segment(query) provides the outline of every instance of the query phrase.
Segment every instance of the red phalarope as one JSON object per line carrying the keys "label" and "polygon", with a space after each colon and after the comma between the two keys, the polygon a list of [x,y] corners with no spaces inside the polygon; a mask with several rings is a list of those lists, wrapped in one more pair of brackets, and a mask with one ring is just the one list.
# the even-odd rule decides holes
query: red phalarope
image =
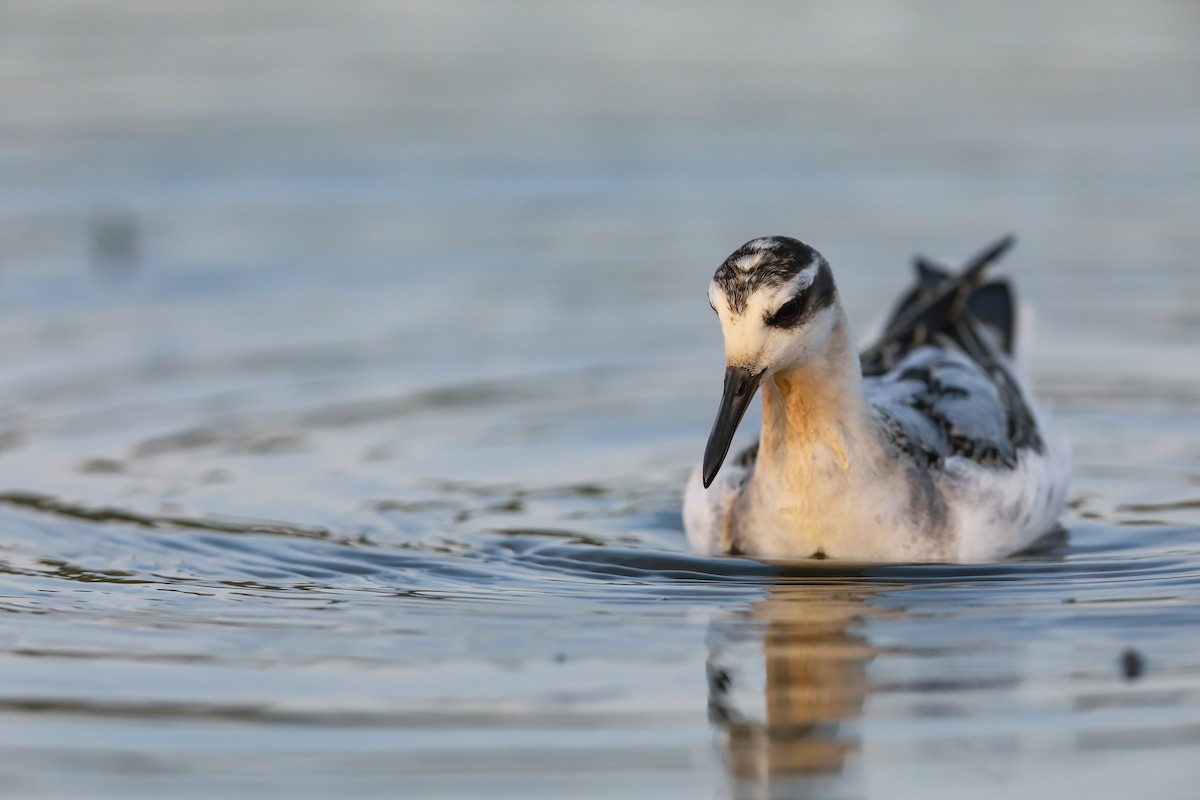
{"label": "red phalarope", "polygon": [[[985,268],[1013,244],[1008,236],[975,257],[956,275],[918,257],[916,284],[897,305],[877,341],[857,354],[829,265],[818,252],[794,238],[768,237],[752,240],[733,253],[715,273],[708,295],[724,333],[726,366],[723,396],[702,462],[689,481],[684,506],[685,525],[692,545],[704,551],[783,559],[823,557],[869,561],[928,561],[973,562],[994,560],[1024,549],[1053,528],[1063,506],[1069,471],[1066,447],[1050,440],[1027,391],[1010,362],[1014,352],[1015,302],[1008,282],[984,279]],[[721,469],[737,426],[759,387],[764,395],[760,440]]]}

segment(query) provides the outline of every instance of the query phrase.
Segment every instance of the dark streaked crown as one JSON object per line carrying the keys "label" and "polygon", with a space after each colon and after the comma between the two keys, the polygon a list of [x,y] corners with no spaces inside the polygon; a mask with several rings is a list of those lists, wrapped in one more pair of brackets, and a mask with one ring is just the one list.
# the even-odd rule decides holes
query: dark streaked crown
{"label": "dark streaked crown", "polygon": [[783,236],[771,236],[751,240],[730,255],[714,274],[713,280],[724,293],[734,313],[743,313],[750,296],[762,288],[783,286],[792,282],[802,271],[814,270],[814,288],[820,288],[823,294],[828,294],[828,302],[832,301],[833,284],[828,265],[816,250],[796,239]]}

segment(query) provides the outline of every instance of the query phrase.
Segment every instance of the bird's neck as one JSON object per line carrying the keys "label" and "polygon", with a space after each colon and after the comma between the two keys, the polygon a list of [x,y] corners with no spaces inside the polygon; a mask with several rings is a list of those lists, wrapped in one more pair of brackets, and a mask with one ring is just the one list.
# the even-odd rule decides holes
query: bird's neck
{"label": "bird's neck", "polygon": [[836,484],[837,473],[848,474],[856,459],[873,456],[877,440],[876,426],[863,387],[859,357],[851,341],[848,319],[839,307],[828,345],[821,356],[801,366],[775,373],[763,385],[763,424],[757,472],[773,473],[774,479],[802,483],[818,474],[823,485]]}

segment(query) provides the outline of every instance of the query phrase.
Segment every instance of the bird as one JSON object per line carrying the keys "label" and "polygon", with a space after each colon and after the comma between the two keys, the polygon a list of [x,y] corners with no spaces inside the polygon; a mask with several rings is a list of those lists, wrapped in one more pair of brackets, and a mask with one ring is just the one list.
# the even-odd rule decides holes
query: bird
{"label": "bird", "polygon": [[[824,558],[887,563],[974,563],[996,561],[1025,550],[1056,530],[1069,483],[1070,461],[1066,438],[1051,435],[1017,365],[1018,321],[1016,295],[1008,279],[988,277],[987,270],[1016,241],[1010,234],[989,245],[955,272],[928,257],[915,257],[915,281],[896,303],[877,336],[859,353],[828,262],[817,250],[790,236],[767,236],[751,240],[732,253],[715,272],[707,296],[722,328],[726,364],[722,397],[701,462],[692,473],[684,492],[683,515],[689,543],[700,552],[784,561]],[[727,462],[730,441],[758,391],[763,395],[760,439]]]}

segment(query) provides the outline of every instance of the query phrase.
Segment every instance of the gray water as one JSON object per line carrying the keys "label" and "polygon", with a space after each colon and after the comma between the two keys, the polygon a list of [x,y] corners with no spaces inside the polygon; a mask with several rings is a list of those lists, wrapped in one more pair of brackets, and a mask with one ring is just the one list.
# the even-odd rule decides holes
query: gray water
{"label": "gray water", "polygon": [[[1200,241],[1200,16],[1191,2],[951,5],[930,2],[813,4],[366,2],[157,3],[41,0],[0,4],[0,609],[0,795],[28,797],[1104,797],[1190,798],[1200,783]],[[682,483],[702,449],[721,382],[720,334],[702,295],[714,266],[745,239],[775,233],[804,237],[830,258],[853,322],[862,331],[901,288],[916,249],[957,260],[1010,229],[1021,241],[1005,265],[1039,313],[1031,374],[1074,449],[1074,480],[1064,536],[1038,552],[997,564],[963,566],[777,565],[689,554],[678,513]]]}

